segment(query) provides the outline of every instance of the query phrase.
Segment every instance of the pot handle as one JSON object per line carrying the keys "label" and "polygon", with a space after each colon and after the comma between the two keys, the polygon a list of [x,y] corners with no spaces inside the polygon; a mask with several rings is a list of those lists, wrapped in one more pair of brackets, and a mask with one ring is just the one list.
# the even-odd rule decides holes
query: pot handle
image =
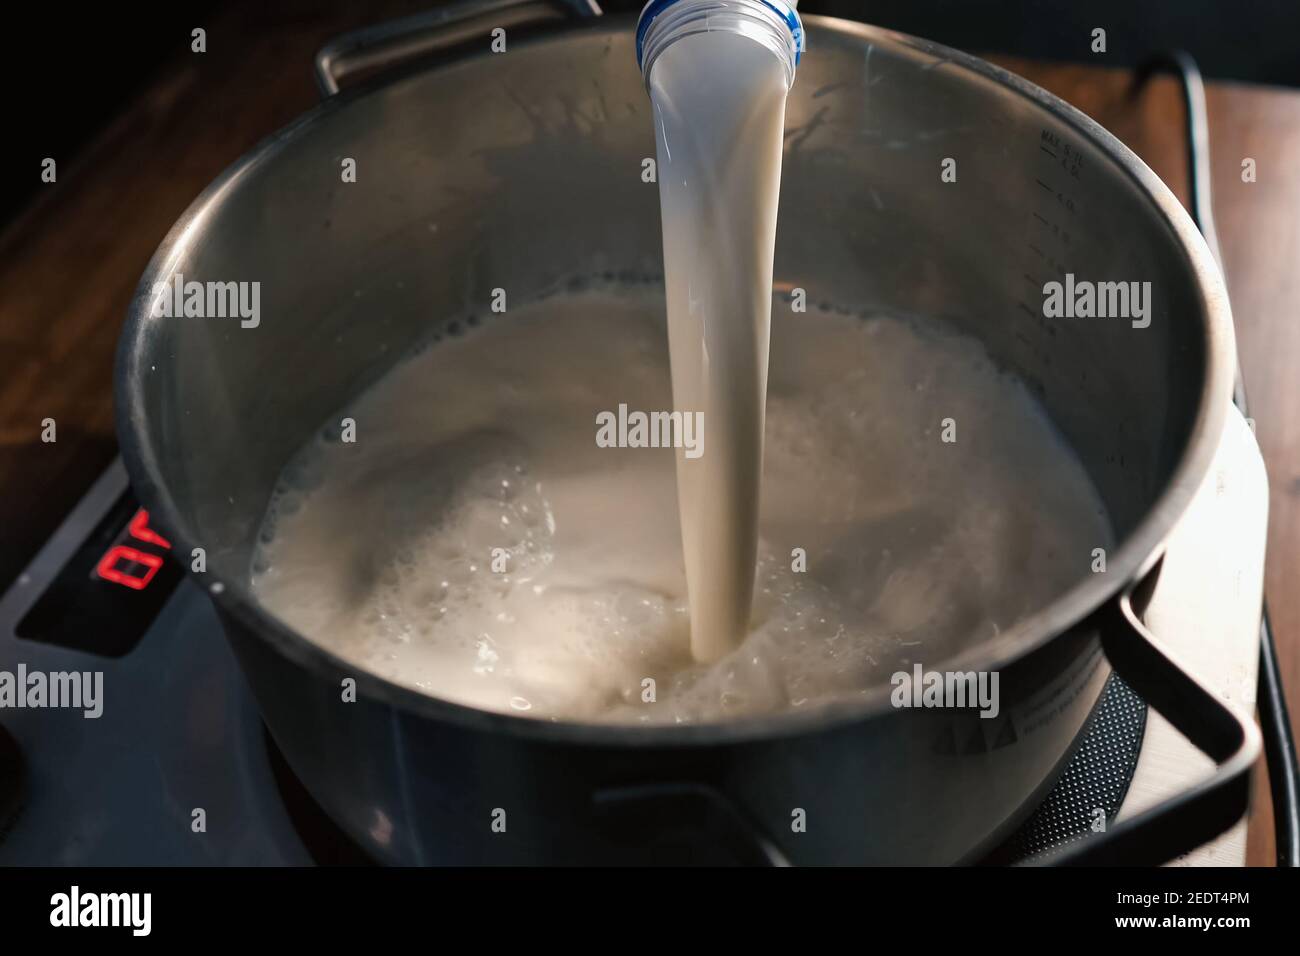
{"label": "pot handle", "polygon": [[1190,846],[1198,846],[1221,834],[1243,817],[1250,803],[1250,773],[1260,753],[1260,734],[1252,719],[1221,699],[1178,664],[1163,649],[1140,620],[1133,604],[1135,596],[1141,601],[1158,576],[1158,568],[1110,602],[1098,613],[1102,647],[1116,674],[1218,766],[1204,781],[1101,833],[1028,861],[1035,865],[1140,866],[1165,864]]}
{"label": "pot handle", "polygon": [[382,69],[453,45],[497,27],[517,26],[562,16],[567,12],[582,18],[599,16],[602,12],[597,0],[462,0],[432,10],[345,33],[328,42],[315,56],[314,65],[316,83],[323,99],[338,94],[340,81],[357,72]]}

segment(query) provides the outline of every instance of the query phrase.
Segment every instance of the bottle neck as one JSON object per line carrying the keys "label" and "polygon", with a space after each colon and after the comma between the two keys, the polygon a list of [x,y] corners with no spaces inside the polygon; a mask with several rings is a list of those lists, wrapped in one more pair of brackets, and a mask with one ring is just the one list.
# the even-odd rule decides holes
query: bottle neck
{"label": "bottle neck", "polygon": [[648,88],[651,71],[658,56],[670,45],[683,37],[701,33],[723,31],[748,37],[771,51],[785,65],[787,89],[792,86],[798,61],[804,48],[803,26],[791,0],[650,0],[642,11],[637,26],[637,53],[644,80]]}

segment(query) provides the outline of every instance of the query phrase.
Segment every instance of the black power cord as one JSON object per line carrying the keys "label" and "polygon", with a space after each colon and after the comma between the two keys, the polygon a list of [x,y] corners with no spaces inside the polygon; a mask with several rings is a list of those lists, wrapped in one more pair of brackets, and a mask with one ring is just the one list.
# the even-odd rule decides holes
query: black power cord
{"label": "black power cord", "polygon": [[[1278,867],[1300,867],[1300,771],[1266,600],[1261,611],[1261,643],[1257,700],[1274,812]],[[1140,89],[1153,74],[1165,69],[1179,79],[1185,105],[1191,216],[1204,237],[1211,252],[1222,271],[1223,265],[1212,206],[1208,112],[1202,76],[1194,58],[1184,50],[1156,55],[1138,67],[1134,89]],[[1234,388],[1234,402],[1244,416],[1249,416],[1244,378],[1238,363]]]}

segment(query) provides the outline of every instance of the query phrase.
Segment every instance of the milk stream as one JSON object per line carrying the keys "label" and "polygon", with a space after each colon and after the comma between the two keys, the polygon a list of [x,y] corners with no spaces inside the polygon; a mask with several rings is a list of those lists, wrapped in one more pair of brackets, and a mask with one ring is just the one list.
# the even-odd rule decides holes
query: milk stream
{"label": "milk stream", "polygon": [[736,648],[747,634],[754,585],[768,368],[772,278],[787,85],[785,67],[772,52],[748,37],[728,32],[708,32],[679,38],[658,57],[647,79],[654,115],[662,224],[673,408],[684,413],[703,412],[706,452],[695,461],[677,451],[678,501],[690,611],[690,646],[697,661],[714,661]]}
{"label": "milk stream", "polygon": [[[565,277],[552,294],[489,318],[460,316],[347,406],[287,464],[269,504],[251,571],[253,593],[270,612],[357,668],[449,701],[544,719],[667,724],[708,722],[854,700],[917,662],[929,669],[1013,626],[1088,574],[1092,549],[1112,544],[1106,514],[1083,468],[1024,386],[995,367],[979,343],[936,321],[847,309],[774,310],[754,595],[747,634],[739,647],[708,663],[693,659],[673,448],[599,448],[594,439],[596,415],[625,403],[636,409],[668,408],[671,389],[660,276],[648,275],[633,283]],[[356,443],[339,441],[338,422],[346,415],[357,421]],[[943,418],[957,419],[956,441],[943,441]],[[796,570],[795,549],[806,554],[806,570]]]}

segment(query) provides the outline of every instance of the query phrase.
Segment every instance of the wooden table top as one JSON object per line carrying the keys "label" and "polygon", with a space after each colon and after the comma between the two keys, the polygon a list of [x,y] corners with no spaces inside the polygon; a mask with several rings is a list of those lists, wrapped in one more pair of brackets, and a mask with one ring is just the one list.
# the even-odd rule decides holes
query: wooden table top
{"label": "wooden table top", "polygon": [[[189,55],[187,35],[156,81],[78,157],[59,157],[59,180],[0,235],[0,529],[0,583],[12,579],[116,452],[110,387],[115,344],[131,295],[154,249],[191,200],[233,160],[317,101],[310,66],[315,50],[340,32],[418,10],[424,4],[394,0],[363,4],[324,0],[306,10],[278,11],[269,4],[235,4],[209,19],[207,54]],[[1241,356],[1271,488],[1267,591],[1294,718],[1300,710],[1300,532],[1300,282],[1300,92],[1239,84],[1208,84],[1215,205]],[[991,57],[1087,112],[1128,144],[1185,200],[1186,182],[1182,105],[1174,80],[1159,77],[1135,97],[1127,71]],[[1268,789],[1261,771],[1248,860],[1259,865],[1273,862]],[[41,442],[41,421],[49,417],[58,422],[57,443]],[[1257,182],[1241,182],[1241,160],[1256,160]],[[32,170],[40,170],[40,144],[32,144]]]}

